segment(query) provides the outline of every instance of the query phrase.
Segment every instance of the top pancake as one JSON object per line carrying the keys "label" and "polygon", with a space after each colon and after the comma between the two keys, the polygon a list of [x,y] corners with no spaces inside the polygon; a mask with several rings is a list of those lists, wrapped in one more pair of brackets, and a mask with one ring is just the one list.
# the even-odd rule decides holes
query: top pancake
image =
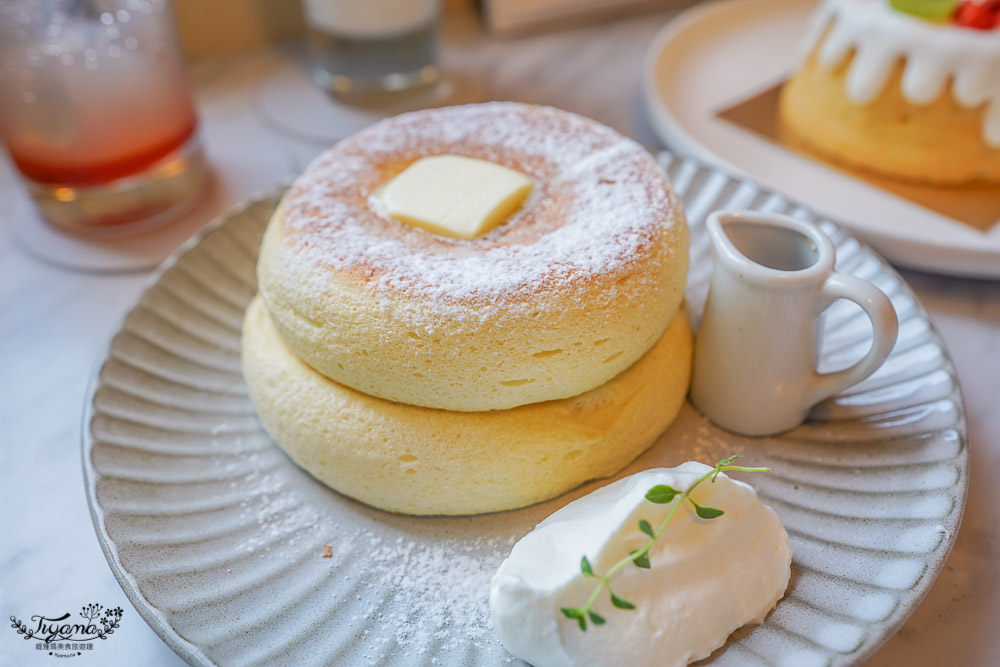
{"label": "top pancake", "polygon": [[[381,122],[343,141],[319,157],[293,185],[266,231],[258,268],[259,288],[280,334],[298,356],[329,378],[375,396],[412,404],[455,410],[489,410],[575,395],[594,388],[625,369],[653,345],[672,318],[680,302],[687,268],[687,232],[678,202],[655,162],[638,144],[593,121],[555,109],[510,103],[492,103],[415,112]],[[382,214],[373,192],[416,159],[435,154],[453,154],[493,161],[531,176],[537,185],[520,211],[487,235],[470,241],[445,238],[395,221]]]}

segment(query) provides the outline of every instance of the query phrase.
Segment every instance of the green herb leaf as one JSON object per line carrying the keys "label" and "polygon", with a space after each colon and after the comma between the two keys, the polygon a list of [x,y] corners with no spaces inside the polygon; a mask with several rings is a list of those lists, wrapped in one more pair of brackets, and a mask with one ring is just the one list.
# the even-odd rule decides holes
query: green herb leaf
{"label": "green herb leaf", "polygon": [[730,465],[737,460],[741,459],[743,455],[735,455],[728,458],[721,460],[717,462],[715,467],[719,468]]}
{"label": "green herb leaf", "polygon": [[605,624],[606,620],[601,616],[593,611],[589,611],[588,615],[590,619],[595,625],[599,626]]}
{"label": "green herb leaf", "polygon": [[654,530],[651,525],[646,519],[641,519],[638,524],[640,531],[651,537],[655,538],[655,534]]}
{"label": "green herb leaf", "polygon": [[679,492],[668,485],[658,485],[651,488],[645,495],[646,499],[657,504],[665,504],[671,502]]}
{"label": "green herb leaf", "polygon": [[[633,559],[634,564],[638,567],[646,569],[650,569],[651,565],[650,564],[648,553],[634,558]],[[635,550],[630,553],[634,556],[639,550]]]}
{"label": "green herb leaf", "polygon": [[635,605],[627,600],[624,599],[612,593],[611,594],[611,601],[613,605],[617,608],[626,610],[635,609]]}
{"label": "green herb leaf", "polygon": [[701,518],[706,519],[714,519],[723,515],[724,511],[720,509],[704,506],[700,506],[692,500],[691,501],[695,507],[697,515]]}
{"label": "green herb leaf", "polygon": [[591,565],[589,561],[585,555],[581,559],[580,567],[581,571],[584,575],[588,577],[592,577],[594,573]]}
{"label": "green herb leaf", "polygon": [[568,618],[577,620],[579,626],[582,631],[586,631],[586,616],[584,610],[579,608],[561,607],[560,609],[564,615]]}

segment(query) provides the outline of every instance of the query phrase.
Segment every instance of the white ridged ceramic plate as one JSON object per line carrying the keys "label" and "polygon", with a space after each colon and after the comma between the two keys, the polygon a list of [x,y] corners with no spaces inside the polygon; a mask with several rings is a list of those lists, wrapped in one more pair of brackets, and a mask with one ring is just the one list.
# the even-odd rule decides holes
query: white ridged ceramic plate
{"label": "white ridged ceramic plate", "polygon": [[[290,462],[260,428],[241,378],[239,356],[241,313],[255,290],[254,267],[258,239],[279,195],[274,193],[232,213],[176,254],[158,273],[111,343],[96,379],[84,423],[83,458],[89,500],[98,535],[113,570],[139,612],[172,648],[194,665],[346,664],[490,665],[512,661],[491,632],[487,604],[489,579],[514,542],[556,508],[602,484],[596,482],[548,503],[518,511],[470,518],[412,518],[373,510],[326,489]],[[786,596],[761,626],[738,631],[712,658],[714,665],[846,665],[861,662],[899,627],[930,587],[952,546],[964,506],[969,471],[964,413],[951,364],[922,308],[900,277],[866,247],[828,221],[823,224],[838,246],[839,268],[877,283],[893,300],[901,320],[899,343],[885,366],[861,385],[820,405],[806,424],[782,437],[753,440],[736,437],[711,426],[688,405],[656,445],[623,473],[695,459],[709,462],[741,452],[748,464],[773,466],[773,472],[750,479],[786,523],[795,553],[791,584]],[[711,209],[741,207],[811,216],[781,197],[699,165],[662,156],[662,162],[686,200],[693,233],[689,300],[696,309],[702,303],[711,266],[702,220]],[[855,306],[833,307],[826,318],[822,358],[826,367],[847,364],[866,349],[870,326]]]}
{"label": "white ridged ceramic plate", "polygon": [[896,196],[842,172],[765,140],[719,117],[718,113],[772,87],[787,77],[797,59],[797,49],[815,2],[811,0],[725,0],[696,4],[668,23],[653,40],[646,56],[643,87],[650,120],[659,137],[672,149],[738,174],[751,174],[756,181],[805,201],[814,208],[841,221],[873,244],[885,257],[901,265],[954,275],[1000,279],[1000,223],[986,233]]}

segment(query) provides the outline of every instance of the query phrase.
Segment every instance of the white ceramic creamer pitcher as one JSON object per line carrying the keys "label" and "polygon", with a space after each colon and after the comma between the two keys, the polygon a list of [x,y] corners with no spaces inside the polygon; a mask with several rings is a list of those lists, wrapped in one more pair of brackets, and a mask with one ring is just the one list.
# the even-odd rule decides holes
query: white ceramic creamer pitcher
{"label": "white ceramic creamer pitcher", "polygon": [[[832,241],[815,225],[789,217],[755,212],[717,212],[709,215],[706,226],[713,249],[714,271],[702,321],[696,337],[691,397],[696,407],[717,425],[740,434],[758,436],[784,432],[802,423],[812,405],[868,377],[883,363],[895,343],[899,326],[894,308],[885,294],[868,282],[834,270],[835,250]],[[860,305],[872,322],[874,331],[872,346],[861,360],[846,369],[828,373],[817,373],[820,315],[838,298],[846,298]]]}

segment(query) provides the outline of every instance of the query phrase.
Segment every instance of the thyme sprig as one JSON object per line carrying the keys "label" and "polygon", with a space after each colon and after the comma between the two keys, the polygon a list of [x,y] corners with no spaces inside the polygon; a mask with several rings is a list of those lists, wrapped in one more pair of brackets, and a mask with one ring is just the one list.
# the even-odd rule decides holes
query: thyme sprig
{"label": "thyme sprig", "polygon": [[715,519],[725,514],[722,509],[700,505],[691,498],[693,491],[707,479],[713,484],[720,473],[730,471],[753,472],[768,472],[771,468],[731,465],[742,456],[736,455],[717,462],[714,468],[700,477],[685,491],[679,491],[667,485],[656,485],[647,491],[645,498],[654,504],[667,504],[677,500],[656,530],[646,519],[639,520],[638,529],[650,538],[643,547],[632,551],[616,563],[603,575],[597,575],[585,554],[580,560],[580,569],[584,577],[597,579],[597,584],[583,607],[559,607],[566,617],[577,621],[581,630],[586,632],[588,620],[596,626],[605,625],[606,619],[592,609],[604,588],[608,590],[611,604],[618,609],[629,610],[635,609],[635,604],[615,594],[609,580],[630,563],[644,569],[650,569],[649,553],[652,547],[661,537],[677,511],[686,501],[691,503],[698,517],[708,520]]}

